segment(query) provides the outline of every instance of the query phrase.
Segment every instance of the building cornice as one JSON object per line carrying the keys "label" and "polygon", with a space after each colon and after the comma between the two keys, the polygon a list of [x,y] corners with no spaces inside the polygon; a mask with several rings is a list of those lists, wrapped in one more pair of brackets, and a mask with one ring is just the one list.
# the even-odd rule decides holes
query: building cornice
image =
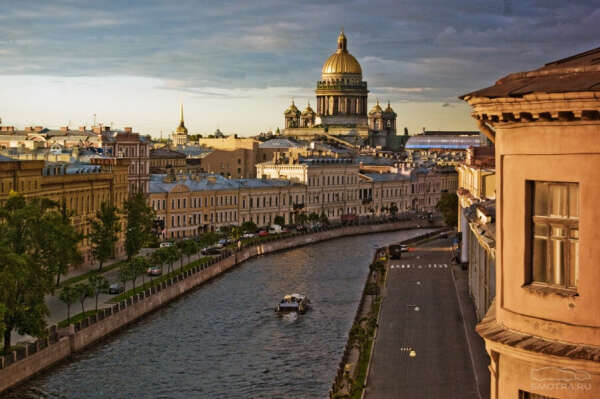
{"label": "building cornice", "polygon": [[600,91],[588,91],[586,92],[546,93],[538,92],[516,97],[500,97],[496,98],[480,97],[465,97],[465,99],[473,108],[472,116],[479,121],[483,121],[494,126],[506,123],[519,123],[591,120],[600,120]]}

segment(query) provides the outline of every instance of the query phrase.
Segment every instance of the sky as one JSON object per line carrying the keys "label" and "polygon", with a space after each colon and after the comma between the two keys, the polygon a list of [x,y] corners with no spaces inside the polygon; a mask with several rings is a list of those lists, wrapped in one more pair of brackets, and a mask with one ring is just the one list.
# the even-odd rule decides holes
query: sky
{"label": "sky", "polygon": [[292,99],[302,110],[309,100],[315,105],[314,90],[324,62],[335,50],[338,33],[343,28],[348,40],[348,48],[361,64],[369,89],[369,106],[389,100],[397,114],[399,131],[406,125],[411,133],[427,130],[476,130],[469,108],[456,96],[488,86],[509,73],[537,68],[548,62],[597,47],[600,36],[600,6],[597,0],[323,0],[284,1],[268,0],[144,1],[4,0],[0,2],[0,115],[3,125],[25,126],[42,125],[50,127],[92,125],[94,121],[118,128],[130,126],[140,133],[166,137],[179,123],[179,105],[184,104],[185,121],[190,134],[209,134],[217,130],[247,136],[284,126],[283,112]]}

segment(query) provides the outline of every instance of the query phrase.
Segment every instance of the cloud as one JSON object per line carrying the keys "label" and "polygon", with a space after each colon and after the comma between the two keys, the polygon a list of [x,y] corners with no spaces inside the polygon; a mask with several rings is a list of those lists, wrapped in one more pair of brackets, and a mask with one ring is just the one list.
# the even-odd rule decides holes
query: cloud
{"label": "cloud", "polygon": [[285,4],[275,0],[237,1],[230,0],[165,2],[159,0],[122,2],[113,0],[103,2],[60,0],[50,3],[40,1],[4,2],[0,7],[0,55],[4,56],[0,74],[28,74],[69,77],[119,75],[157,78],[166,83],[160,87],[212,98],[245,97],[244,90],[265,90],[269,88],[299,88],[305,93],[311,93],[319,77],[322,63],[335,49],[338,30],[344,27],[349,40],[349,49],[361,63],[371,90],[396,101],[437,101],[447,104],[460,94],[489,85],[506,73],[534,68],[553,60],[595,47],[600,33],[600,12],[595,1],[566,2],[555,0],[481,0],[473,3],[460,0],[393,0],[307,1]]}

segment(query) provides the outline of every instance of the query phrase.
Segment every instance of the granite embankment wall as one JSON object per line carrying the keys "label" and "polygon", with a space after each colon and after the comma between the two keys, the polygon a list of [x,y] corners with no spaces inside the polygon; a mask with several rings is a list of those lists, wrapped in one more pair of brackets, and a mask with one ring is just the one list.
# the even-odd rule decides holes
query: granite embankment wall
{"label": "granite embankment wall", "polygon": [[[398,222],[341,227],[314,233],[297,235],[286,238],[264,242],[215,258],[207,264],[197,266],[179,275],[122,302],[101,310],[99,313],[62,331],[53,326],[48,331],[47,337],[26,345],[6,356],[0,356],[0,393],[58,362],[67,358],[73,353],[81,350],[145,315],[157,309],[203,283],[223,273],[246,260],[255,256],[306,245],[326,240],[347,236],[398,230],[420,227],[415,221]],[[426,227],[437,227],[433,225]]]}

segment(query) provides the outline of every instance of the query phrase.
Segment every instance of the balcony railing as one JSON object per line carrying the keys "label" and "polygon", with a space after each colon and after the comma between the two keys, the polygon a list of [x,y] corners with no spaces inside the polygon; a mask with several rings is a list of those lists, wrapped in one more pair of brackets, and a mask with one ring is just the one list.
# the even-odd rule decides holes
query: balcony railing
{"label": "balcony railing", "polygon": [[367,90],[367,82],[362,82],[359,84],[353,84],[338,82],[333,83],[325,81],[318,81],[317,84],[317,89],[332,90]]}

